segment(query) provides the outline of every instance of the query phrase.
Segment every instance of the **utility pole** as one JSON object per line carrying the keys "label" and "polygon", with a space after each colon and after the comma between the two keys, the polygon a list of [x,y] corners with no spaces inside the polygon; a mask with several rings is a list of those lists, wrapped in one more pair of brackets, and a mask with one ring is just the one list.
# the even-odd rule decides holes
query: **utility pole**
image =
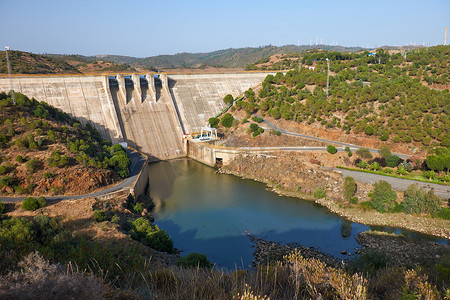
{"label": "utility pole", "polygon": [[444,44],[442,45],[446,46],[447,38],[447,34],[448,28],[446,25],[445,29],[444,40]]}
{"label": "utility pole", "polygon": [[327,64],[327,84],[326,93],[326,97],[328,100],[329,88],[329,60],[330,59],[326,58]]}
{"label": "utility pole", "polygon": [[5,47],[6,53],[7,63],[9,78],[9,86],[11,95],[13,102],[14,106],[16,104],[14,90],[13,90],[11,74],[11,70],[9,58],[8,51],[10,50],[9,46],[7,46]]}

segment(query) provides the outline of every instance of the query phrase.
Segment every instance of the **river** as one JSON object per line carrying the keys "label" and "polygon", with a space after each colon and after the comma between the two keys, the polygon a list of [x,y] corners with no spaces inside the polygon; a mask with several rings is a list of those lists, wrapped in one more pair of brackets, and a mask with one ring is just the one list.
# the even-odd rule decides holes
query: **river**
{"label": "river", "polygon": [[[239,178],[231,175],[216,174],[214,169],[189,159],[180,159],[153,163],[149,167],[150,176],[149,195],[156,205],[153,211],[156,225],[167,231],[174,241],[174,246],[183,251],[182,255],[196,252],[205,254],[216,266],[230,269],[251,267],[253,248],[247,236],[248,232],[258,238],[286,243],[295,242],[307,247],[312,247],[339,258],[349,257],[341,255],[341,251],[353,252],[357,245],[355,238],[358,233],[372,229],[368,226],[348,221],[330,212],[325,208],[310,201],[278,195],[266,189],[264,184]],[[380,228],[386,231],[411,235],[419,235],[407,231],[390,228]]]}

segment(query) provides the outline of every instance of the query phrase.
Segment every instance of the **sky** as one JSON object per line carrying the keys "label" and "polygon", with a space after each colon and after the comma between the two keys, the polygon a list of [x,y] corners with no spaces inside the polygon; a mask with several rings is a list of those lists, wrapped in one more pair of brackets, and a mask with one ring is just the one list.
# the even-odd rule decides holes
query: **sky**
{"label": "sky", "polygon": [[450,0],[307,0],[271,0],[223,0],[159,1],[147,0],[89,0],[0,0],[0,50],[7,46],[12,49],[36,53],[46,53],[96,55],[107,54],[143,57],[184,52],[197,53],[232,48],[255,47],[270,45],[280,46],[290,44],[298,45],[323,44],[374,48],[386,45],[430,45],[443,44],[445,27],[450,25]]}

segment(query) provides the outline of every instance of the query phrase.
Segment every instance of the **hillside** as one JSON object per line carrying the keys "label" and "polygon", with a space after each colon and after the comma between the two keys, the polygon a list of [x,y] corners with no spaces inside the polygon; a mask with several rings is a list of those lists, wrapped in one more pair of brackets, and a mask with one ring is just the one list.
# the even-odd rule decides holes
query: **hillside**
{"label": "hillside", "polygon": [[[11,74],[42,74],[81,73],[78,69],[69,64],[63,60],[56,58],[20,51],[9,50],[8,52],[11,68]],[[0,51],[0,74],[8,74],[7,61],[5,51]]]}
{"label": "hillside", "polygon": [[[11,74],[84,74],[118,72],[136,72],[136,69],[126,64],[120,64],[92,57],[87,57],[79,55],[51,55],[47,54],[43,55],[30,53],[21,51],[12,51],[8,51],[11,67]],[[0,53],[0,74],[7,74],[8,72],[5,50]]]}
{"label": "hillside", "polygon": [[15,106],[8,94],[0,93],[0,196],[35,195],[39,196],[46,195],[83,194],[97,190],[118,181],[123,177],[128,176],[129,159],[120,145],[112,146],[110,142],[102,138],[98,132],[89,124],[83,125],[68,115],[43,102],[29,99],[21,93],[15,94],[17,104]]}
{"label": "hillside", "polygon": [[150,68],[165,69],[185,67],[186,68],[193,68],[206,66],[219,67],[244,68],[247,64],[256,62],[258,60],[275,54],[296,53],[314,48],[319,48],[336,51],[358,51],[362,48],[352,48],[348,47],[320,45],[312,46],[308,46],[304,45],[300,46],[289,45],[280,47],[270,45],[256,48],[251,47],[234,49],[233,48],[205,53],[181,53],[173,55],[164,55],[142,58],[136,58],[124,56],[120,56],[106,55],[101,58],[118,63],[124,63],[129,64],[135,67]]}
{"label": "hillside", "polygon": [[[367,53],[349,54],[334,52],[319,52],[302,55],[302,63],[310,68],[303,67],[299,73],[298,68],[285,74],[279,73],[275,76],[268,75],[259,91],[247,90],[245,99],[236,103],[236,108],[245,110],[247,114],[258,113],[274,120],[286,122],[287,126],[304,125],[333,132],[340,132],[362,138],[368,138],[392,144],[403,144],[412,149],[437,146],[450,146],[450,122],[449,115],[450,107],[449,78],[450,46],[437,46],[426,49],[415,50],[407,53],[406,57],[401,53],[390,55],[380,48],[374,56]],[[329,98],[326,97],[327,71],[326,57],[330,58],[330,73]]]}

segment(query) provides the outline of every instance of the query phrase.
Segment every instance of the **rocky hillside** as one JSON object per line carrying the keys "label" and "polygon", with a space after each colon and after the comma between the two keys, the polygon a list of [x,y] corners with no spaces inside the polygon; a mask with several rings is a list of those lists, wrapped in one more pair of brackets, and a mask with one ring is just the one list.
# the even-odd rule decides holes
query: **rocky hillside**
{"label": "rocky hillside", "polygon": [[66,114],[45,103],[30,99],[19,93],[15,94],[15,106],[10,96],[0,92],[0,196],[8,196],[27,195],[84,194],[117,182],[122,177],[128,176],[128,168],[130,161],[121,145],[112,146],[110,142],[103,139],[100,135],[89,123],[84,126],[78,121]]}

